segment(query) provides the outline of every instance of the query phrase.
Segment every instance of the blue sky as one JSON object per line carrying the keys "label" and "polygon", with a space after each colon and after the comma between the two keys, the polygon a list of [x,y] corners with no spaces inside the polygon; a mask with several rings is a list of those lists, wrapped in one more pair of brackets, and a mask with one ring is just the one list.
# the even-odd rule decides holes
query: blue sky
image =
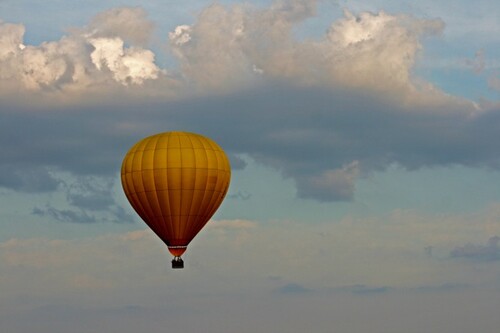
{"label": "blue sky", "polygon": [[[0,330],[7,332],[165,332],[165,327],[182,332],[331,332],[344,333],[497,332],[500,291],[500,184],[499,161],[500,120],[499,5],[493,1],[314,1],[310,0],[241,2],[107,1],[5,1],[0,1],[0,288]],[[216,215],[190,245],[184,271],[171,271],[169,252],[132,210],[120,189],[119,168],[128,148],[144,136],[170,130],[187,130],[207,135],[219,143],[230,156],[234,174],[228,196]]]}

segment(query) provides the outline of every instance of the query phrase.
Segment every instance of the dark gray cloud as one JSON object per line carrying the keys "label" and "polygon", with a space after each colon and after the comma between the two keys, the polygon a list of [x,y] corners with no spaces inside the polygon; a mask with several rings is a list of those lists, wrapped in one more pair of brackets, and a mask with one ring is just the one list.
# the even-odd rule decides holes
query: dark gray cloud
{"label": "dark gray cloud", "polygon": [[305,287],[299,284],[295,283],[289,283],[276,289],[274,291],[280,294],[301,294],[311,292],[312,290]]}
{"label": "dark gray cloud", "polygon": [[338,288],[339,291],[349,292],[349,293],[361,295],[368,294],[376,294],[385,293],[394,289],[386,286],[377,287],[369,286],[359,284],[357,285],[346,286]]}
{"label": "dark gray cloud", "polygon": [[449,282],[442,284],[438,285],[434,285],[420,286],[416,288],[411,289],[418,292],[449,292],[460,291],[471,288],[473,287],[469,284],[463,283],[453,283]]}
{"label": "dark gray cloud", "polygon": [[132,215],[122,207],[118,205],[116,205],[110,210],[112,218],[103,218],[104,221],[109,221],[115,223],[133,223],[137,221],[137,217],[134,215]]}
{"label": "dark gray cloud", "polygon": [[94,179],[90,177],[80,177],[77,181],[67,186],[66,191],[67,200],[72,205],[79,208],[94,211],[101,211],[106,210],[115,204],[113,189],[113,181],[108,179]]}
{"label": "dark gray cloud", "polygon": [[405,105],[358,91],[334,91],[316,88],[298,88],[282,84],[215,99],[210,99],[180,103],[175,108],[181,109],[175,122],[190,124],[195,131],[204,132],[218,139],[225,148],[235,152],[245,153],[262,163],[273,166],[285,176],[295,179],[299,197],[328,201],[352,199],[355,179],[374,171],[383,170],[394,162],[412,170],[424,167],[461,165],[497,168],[499,155],[491,139],[498,136],[498,119],[498,109],[472,117],[464,106],[459,104],[425,108]]}
{"label": "dark gray cloud", "polygon": [[48,217],[61,222],[79,223],[82,224],[95,223],[98,221],[95,216],[90,214],[83,210],[59,209],[48,205],[47,207],[43,208],[35,207],[32,212],[33,215]]}
{"label": "dark gray cloud", "polygon": [[[410,106],[357,90],[333,91],[329,89],[296,87],[285,83],[274,82],[262,87],[230,94],[169,102],[145,102],[126,105],[103,105],[99,107],[77,107],[51,110],[43,109],[23,110],[2,108],[2,122],[0,126],[0,153],[3,165],[8,165],[10,169],[28,170],[28,174],[37,175],[36,170],[47,168],[71,172],[76,175],[112,176],[118,173],[124,153],[140,138],[158,132],[173,130],[184,130],[202,133],[216,140],[231,155],[246,154],[261,163],[274,167],[285,176],[295,180],[299,197],[326,201],[351,199],[354,193],[356,179],[396,163],[410,170],[426,167],[460,165],[498,169],[500,156],[496,144],[500,138],[500,112],[496,108],[471,116],[466,104],[457,103],[435,107]],[[95,206],[91,198],[73,192],[68,199]],[[24,188],[18,183],[2,178],[2,186],[17,189]],[[47,181],[46,174],[39,174],[41,184]],[[52,189],[56,189],[56,181],[52,180]]]}
{"label": "dark gray cloud", "polygon": [[[405,288],[386,286],[373,286],[360,284],[340,286],[331,288],[309,288],[297,283],[290,282],[273,289],[274,294],[285,295],[335,295],[335,297],[342,295],[348,294],[356,296],[357,295],[365,295],[369,296],[372,295],[385,294],[391,292],[395,294],[400,293],[405,293],[410,291],[425,292],[433,290],[438,291],[450,291],[457,290],[459,287],[452,289],[451,287],[433,286],[428,287],[426,286],[415,288]],[[281,277],[275,277],[269,280],[282,281]]]}
{"label": "dark gray cloud", "polygon": [[45,208],[35,207],[32,211],[33,215],[49,217],[60,222],[83,223],[109,222],[118,223],[133,223],[135,220],[133,216],[116,202],[113,188],[114,184],[114,178],[85,176],[67,177],[64,181],[60,181],[61,184],[60,189],[66,193],[66,207],[62,209],[49,202],[46,204]]}
{"label": "dark gray cloud", "polygon": [[1,186],[22,192],[36,193],[56,191],[61,182],[51,174],[47,167],[43,166],[40,167],[34,166],[6,164],[0,164],[0,186]]}
{"label": "dark gray cloud", "polygon": [[245,191],[238,191],[234,194],[228,195],[228,198],[242,200],[247,200],[251,198],[252,196],[252,194]]}
{"label": "dark gray cloud", "polygon": [[120,157],[122,151],[117,151],[118,143],[119,138],[113,132],[115,124],[112,118],[117,114],[109,112],[110,106],[103,105],[95,109],[40,109],[36,108],[24,109],[17,108],[2,112],[2,119],[0,136],[2,159],[2,165],[7,165],[12,169],[20,169],[27,168],[31,170],[43,167],[51,167],[56,170],[69,171],[78,175],[109,175],[115,172],[121,162]]}
{"label": "dark gray cloud", "polygon": [[229,154],[230,164],[231,162],[231,168],[234,170],[241,170],[245,168],[247,164],[247,163],[244,159],[239,156],[235,154]]}
{"label": "dark gray cloud", "polygon": [[84,224],[103,222],[120,223],[133,223],[137,220],[121,206],[113,206],[107,209],[106,212],[94,212],[76,207],[71,207],[67,209],[60,209],[49,204],[48,204],[43,208],[37,207],[33,207],[32,214],[41,217],[46,217],[61,222]]}
{"label": "dark gray cloud", "polygon": [[500,248],[498,244],[500,240],[500,237],[495,236],[488,239],[487,245],[468,244],[454,248],[450,253],[450,258],[462,258],[470,260],[479,261],[495,261],[500,260]]}

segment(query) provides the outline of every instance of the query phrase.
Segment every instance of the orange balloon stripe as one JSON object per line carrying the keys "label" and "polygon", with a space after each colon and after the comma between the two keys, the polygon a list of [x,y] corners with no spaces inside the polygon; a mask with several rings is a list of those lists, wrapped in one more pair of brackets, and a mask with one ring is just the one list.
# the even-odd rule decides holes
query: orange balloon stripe
{"label": "orange balloon stripe", "polygon": [[[156,170],[153,168],[152,176],[153,178],[153,183],[155,194],[156,199],[158,202],[159,207],[161,216],[167,216],[166,212],[168,208],[165,205],[163,200],[161,200],[158,189],[161,185],[161,183],[158,183],[155,173]],[[163,220],[156,220],[158,224],[162,231],[162,235],[167,235],[162,238],[168,239],[172,233],[168,230],[167,225],[170,223],[164,223],[167,222],[164,218]],[[154,147],[154,151],[152,155],[152,160],[153,166],[156,164],[155,157],[160,137],[157,136],[155,142]]]}

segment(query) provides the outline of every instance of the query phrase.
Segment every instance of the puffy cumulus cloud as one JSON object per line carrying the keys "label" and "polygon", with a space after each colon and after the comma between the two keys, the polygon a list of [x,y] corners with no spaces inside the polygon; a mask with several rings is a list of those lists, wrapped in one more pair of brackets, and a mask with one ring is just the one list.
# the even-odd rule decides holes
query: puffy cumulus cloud
{"label": "puffy cumulus cloud", "polygon": [[154,53],[148,50],[131,48],[124,48],[124,40],[116,38],[93,38],[88,41],[94,47],[94,51],[90,55],[92,62],[98,70],[102,70],[106,68],[111,72],[115,81],[119,82],[125,85],[131,83],[141,85],[146,79],[157,79],[159,74],[159,69],[154,63]]}
{"label": "puffy cumulus cloud", "polygon": [[198,16],[196,23],[191,26],[183,25],[179,26],[169,35],[172,48],[174,53],[181,62],[182,74],[191,82],[203,89],[226,89],[232,85],[251,82],[254,74],[267,73],[283,76],[288,68],[294,67],[293,52],[294,45],[292,34],[292,30],[295,25],[315,13],[316,1],[293,0],[284,2],[278,1],[269,8],[260,10],[244,5],[235,5],[228,8],[218,4],[213,4],[202,11]]}
{"label": "puffy cumulus cloud", "polygon": [[82,92],[123,91],[123,87],[115,87],[112,83],[141,85],[146,81],[154,81],[158,87],[145,86],[140,90],[142,94],[152,94],[168,97],[180,91],[191,94],[193,86],[198,93],[226,92],[262,81],[284,80],[299,85],[317,86],[335,88],[344,87],[382,92],[411,103],[437,103],[450,102],[450,98],[431,85],[411,78],[411,71],[421,46],[420,41],[424,35],[440,33],[444,24],[439,20],[429,20],[400,15],[390,15],[383,12],[353,14],[346,10],[343,19],[333,22],[325,35],[316,40],[297,40],[293,34],[298,25],[315,14],[317,1],[304,0],[276,1],[269,8],[257,8],[247,5],[224,6],[219,4],[210,5],[200,12],[195,23],[191,25],[180,25],[168,34],[173,55],[178,58],[180,65],[178,79],[166,79],[165,69],[161,69],[154,63],[155,55],[152,51],[134,45],[145,45],[154,27],[141,8],[122,8],[112,9],[98,15],[84,28],[74,30],[67,36],[58,41],[43,43],[39,46],[24,46],[22,40],[24,26],[2,24],[0,42],[4,50],[0,65],[2,69],[2,85],[6,88],[17,83],[17,88],[30,90],[51,89]]}
{"label": "puffy cumulus cloud", "polygon": [[0,46],[1,44],[0,53],[0,60],[4,61],[4,60],[8,59],[11,55],[16,53],[19,49],[23,49],[25,47],[22,43],[25,30],[24,26],[16,24],[11,24],[0,21]]}
{"label": "puffy cumulus cloud", "polygon": [[[180,62],[180,73],[187,92],[194,86],[199,92],[222,91],[264,79],[285,80],[301,85],[332,86],[363,88],[394,93],[395,89],[416,104],[424,93],[428,102],[431,94],[436,99],[447,98],[430,85],[416,84],[410,75],[423,35],[441,32],[443,25],[442,21],[419,19],[408,16],[396,16],[383,13],[362,13],[356,16],[346,10],[344,18],[332,23],[326,34],[317,40],[295,40],[294,31],[301,22],[315,15],[317,1],[304,0],[276,1],[268,8],[255,8],[248,5],[235,5],[228,7],[218,4],[211,5],[200,12],[195,23],[191,25],[179,25],[169,35],[171,50]],[[5,74],[4,80],[17,81],[22,88],[37,89],[44,87],[92,89],[98,83],[102,86],[109,83],[105,78],[124,84],[141,84],[146,80],[156,80],[165,72],[154,63],[154,55],[150,50],[128,46],[132,43],[143,45],[147,42],[153,27],[141,8],[116,8],[99,14],[85,27],[56,42],[47,42],[37,47],[22,45],[23,26],[8,25],[1,29],[3,54],[10,54],[1,63],[3,73],[8,73],[5,68],[9,67],[10,76]]]}
{"label": "puffy cumulus cloud", "polygon": [[[187,43],[191,40],[191,37],[192,27],[188,25],[180,25],[175,28],[173,32],[169,32],[169,39],[172,44],[176,46],[180,46]],[[182,56],[182,53],[178,53],[179,56]]]}
{"label": "puffy cumulus cloud", "polygon": [[58,41],[45,42],[37,46],[24,44],[23,39],[25,28],[19,24],[0,23],[0,84],[3,94],[22,91],[35,92],[59,96],[76,92],[98,92],[103,89],[107,91],[116,83],[127,86],[131,84],[140,85],[146,80],[156,79],[164,73],[154,62],[155,56],[152,51],[136,46],[126,46],[124,42],[145,42],[153,24],[146,20],[144,12],[139,9],[121,8],[111,10],[96,17],[89,26],[79,30],[75,29]]}
{"label": "puffy cumulus cloud", "polygon": [[119,36],[127,43],[143,45],[147,44],[150,38],[154,28],[154,23],[147,19],[147,14],[145,10],[139,7],[124,7],[120,8],[113,8],[97,15],[92,19],[87,29],[94,38],[112,38]]}
{"label": "puffy cumulus cloud", "polygon": [[390,94],[409,103],[419,103],[425,96],[424,103],[446,103],[450,98],[434,87],[414,79],[411,74],[421,45],[420,41],[423,36],[441,33],[445,25],[441,20],[419,19],[409,16],[366,12],[355,15],[346,10],[343,18],[332,23],[326,34],[318,40],[297,41],[294,37],[294,30],[299,23],[315,14],[316,1],[297,1],[279,2],[266,9],[259,10],[240,5],[226,7],[216,4],[205,9],[198,17],[197,22],[190,26],[184,25],[178,26],[169,36],[173,52],[181,61],[182,73],[189,80],[204,89],[226,89],[238,83],[247,83],[262,77],[279,80],[289,80],[299,85],[361,88]]}
{"label": "puffy cumulus cloud", "polygon": [[[345,17],[332,25],[327,33],[327,40],[321,45],[323,53],[327,59],[327,73],[332,77],[336,84],[367,88],[386,92],[403,94],[413,104],[425,95],[432,94],[433,98],[446,99],[441,92],[431,86],[420,85],[412,77],[411,72],[416,60],[418,52],[421,48],[420,40],[424,35],[441,33],[445,24],[439,20],[426,20],[402,15],[396,16],[381,12],[377,14],[364,12],[356,16],[346,10]],[[428,95],[426,103],[430,100]]]}
{"label": "puffy cumulus cloud", "polygon": [[181,72],[188,82],[192,82],[194,86],[198,86],[202,89],[225,89],[232,84],[248,81],[247,60],[244,51],[239,45],[239,39],[243,37],[241,27],[235,28],[242,21],[244,13],[241,9],[229,12],[224,6],[216,4],[204,10],[200,15],[197,22],[194,26],[180,25],[169,36],[173,54],[180,60]]}

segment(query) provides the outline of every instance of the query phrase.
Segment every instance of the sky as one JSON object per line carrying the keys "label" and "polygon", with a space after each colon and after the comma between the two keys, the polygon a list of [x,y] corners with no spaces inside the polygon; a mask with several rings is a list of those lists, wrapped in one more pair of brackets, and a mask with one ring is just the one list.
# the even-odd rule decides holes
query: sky
{"label": "sky", "polygon": [[[269,1],[57,1],[0,0],[0,331],[12,333],[168,332],[245,333],[273,332],[398,333],[498,333],[500,297],[500,103],[500,4],[493,0],[465,1],[315,1],[311,0]],[[229,192],[218,212],[188,247],[184,270],[171,270],[168,249],[133,211],[122,191],[119,173],[123,157],[133,144],[147,135],[176,130],[195,132],[211,137],[228,153],[233,171]]]}

